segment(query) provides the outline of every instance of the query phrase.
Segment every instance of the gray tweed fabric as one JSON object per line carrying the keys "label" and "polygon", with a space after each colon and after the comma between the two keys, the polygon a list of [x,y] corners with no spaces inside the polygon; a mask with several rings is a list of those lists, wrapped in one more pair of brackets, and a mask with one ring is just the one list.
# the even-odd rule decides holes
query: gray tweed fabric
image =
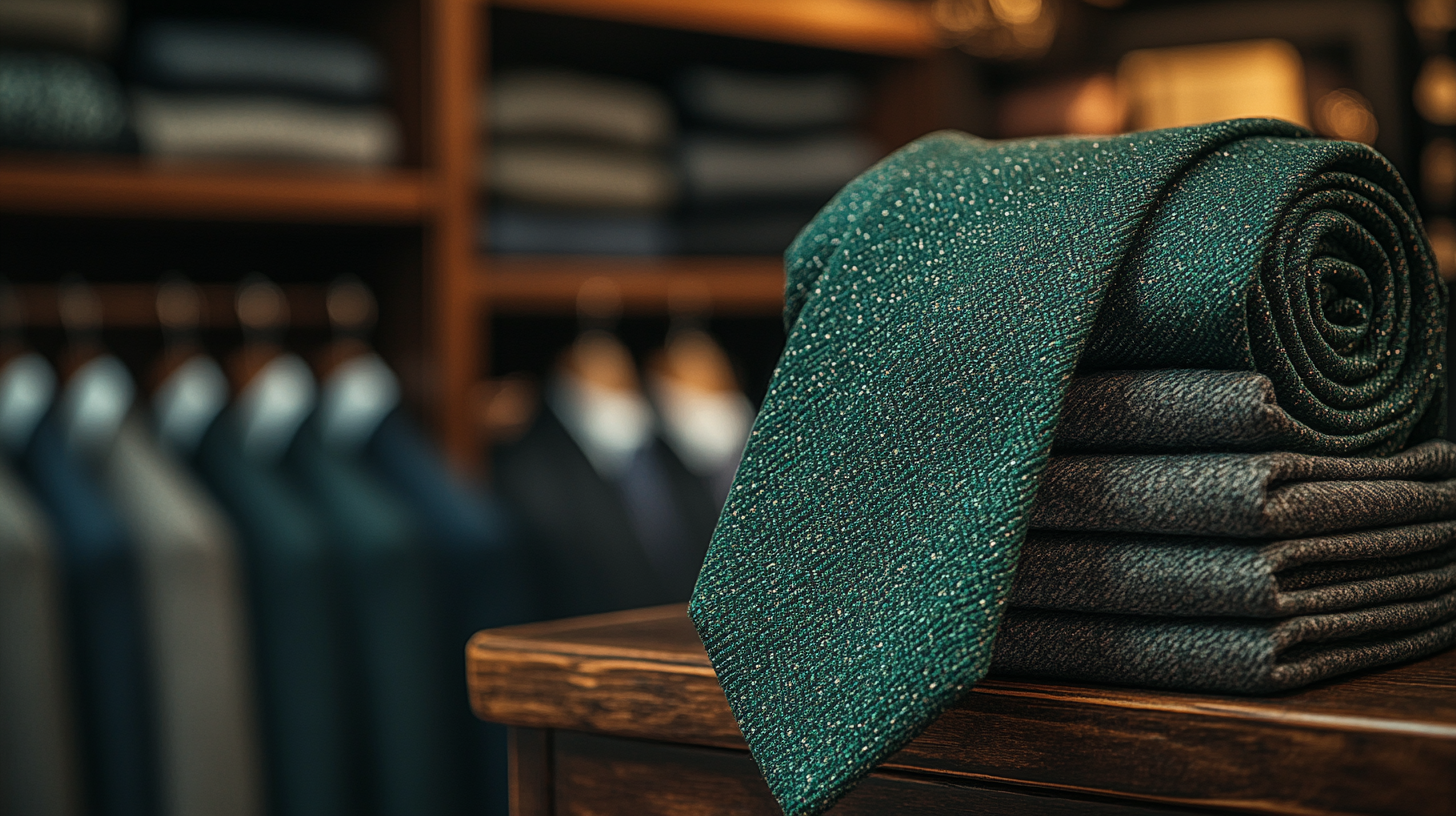
{"label": "gray tweed fabric", "polygon": [[1329,434],[1315,430],[1289,414],[1278,403],[1274,383],[1259,372],[1188,369],[1159,370],[1090,372],[1071,380],[1055,436],[1054,449],[1060,452],[1146,453],[1208,450],[1227,451],[1286,451],[1332,455],[1393,453],[1392,439],[1378,436]]}
{"label": "gray tweed fabric", "polygon": [[1302,537],[1340,531],[1418,523],[1456,518],[1456,444],[1434,439],[1387,458],[1337,458],[1294,453],[1213,453],[1170,455],[1069,455],[1052,457],[1030,512],[1032,529],[1157,533],[1265,538]]}
{"label": "gray tweed fabric", "polygon": [[1202,619],[1088,614],[1011,609],[1003,619],[994,650],[991,670],[996,673],[1196,691],[1270,694],[1353,671],[1407,660],[1437,652],[1456,642],[1456,591],[1419,600],[1328,614],[1299,616],[1275,621],[1236,619]]}
{"label": "gray tweed fabric", "polygon": [[1242,539],[1133,534],[1032,532],[1025,542],[1009,603],[1016,607],[1064,611],[1174,616],[1280,617],[1334,612],[1425,597],[1456,589],[1456,521],[1270,542]]}

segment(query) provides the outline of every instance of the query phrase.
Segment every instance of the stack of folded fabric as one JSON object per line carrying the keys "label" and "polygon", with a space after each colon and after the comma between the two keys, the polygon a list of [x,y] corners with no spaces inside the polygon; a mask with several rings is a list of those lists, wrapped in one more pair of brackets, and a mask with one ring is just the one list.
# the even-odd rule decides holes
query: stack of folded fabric
{"label": "stack of folded fabric", "polygon": [[[1270,379],[1254,372],[1164,370],[1091,375],[1073,380],[1057,436],[1057,449],[1108,451],[1053,456],[1030,514],[1030,527],[996,647],[993,671],[1178,689],[1258,693],[1287,689],[1347,672],[1423,655],[1456,641],[1456,444],[1432,439],[1386,458],[1324,456],[1351,453],[1365,440],[1314,436],[1278,406]],[[1114,451],[1214,449],[1216,453],[1114,453]],[[1373,452],[1389,452],[1394,440],[1385,440]]]}
{"label": "stack of folded fabric", "polygon": [[1445,441],[1447,297],[1411,195],[1390,163],[1363,144],[1326,141],[1278,120],[1240,120],[1119,136],[989,142],[948,132],[915,141],[843,189],[786,252],[786,348],[764,400],[696,587],[691,613],[749,747],[786,814],[818,814],[951,706],[988,671],[1196,691],[1268,693],[1431,653],[1456,643],[1456,447]]}
{"label": "stack of folded fabric", "polygon": [[489,224],[482,224],[482,239],[498,252],[612,254],[662,254],[671,250],[671,233],[664,215],[677,202],[678,181],[665,152],[674,137],[675,122],[668,99],[654,88],[631,80],[546,69],[506,71],[496,78],[481,105],[482,128],[491,134],[490,160],[481,167],[482,181],[494,198]]}
{"label": "stack of folded fabric", "polygon": [[96,58],[112,48],[120,28],[121,11],[113,0],[0,0],[0,147],[61,150],[124,150],[130,146],[125,99],[112,69]]}
{"label": "stack of folded fabric", "polygon": [[365,44],[341,35],[307,32],[252,23],[157,20],[143,25],[137,36],[133,67],[140,82],[133,99],[135,126],[143,152],[154,156],[227,159],[265,159],[358,165],[383,165],[396,161],[400,148],[399,126],[382,103],[387,75],[381,58]]}
{"label": "stack of folded fabric", "polygon": [[879,156],[872,143],[852,127],[861,107],[861,89],[854,78],[841,74],[758,74],[713,67],[698,67],[685,72],[679,84],[684,110],[693,127],[679,147],[687,199],[680,230],[680,251],[697,254],[777,254],[782,252],[836,190],[869,166]]}

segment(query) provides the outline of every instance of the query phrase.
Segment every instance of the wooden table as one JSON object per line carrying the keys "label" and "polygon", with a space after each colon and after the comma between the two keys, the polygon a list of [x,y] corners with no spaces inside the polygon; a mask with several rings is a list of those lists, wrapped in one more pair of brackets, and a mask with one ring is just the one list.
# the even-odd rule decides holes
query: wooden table
{"label": "wooden table", "polygon": [[[988,679],[845,798],[832,814],[1032,814],[1179,813],[1217,811],[1317,814],[1456,814],[1456,654],[1455,650],[1427,660],[1271,697],[1212,696],[1100,686]],[[744,744],[704,651],[681,605],[483,631],[468,645],[469,681],[477,715],[512,726],[512,807],[517,816],[779,814]]]}

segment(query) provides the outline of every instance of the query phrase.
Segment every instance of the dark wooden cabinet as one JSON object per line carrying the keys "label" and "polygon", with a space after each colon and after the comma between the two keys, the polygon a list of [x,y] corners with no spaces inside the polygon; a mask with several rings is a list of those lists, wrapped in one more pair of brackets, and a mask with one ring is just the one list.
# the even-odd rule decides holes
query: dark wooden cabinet
{"label": "dark wooden cabinet", "polygon": [[[977,685],[962,701],[837,805],[832,814],[1066,814],[1231,812],[1324,814],[1456,814],[1456,651],[1271,697],[1216,696],[994,678]],[[480,717],[512,726],[512,802],[517,816],[562,816],[775,814],[779,812],[748,755],[707,658],[682,607],[672,606],[481,632],[467,652],[473,704]]]}

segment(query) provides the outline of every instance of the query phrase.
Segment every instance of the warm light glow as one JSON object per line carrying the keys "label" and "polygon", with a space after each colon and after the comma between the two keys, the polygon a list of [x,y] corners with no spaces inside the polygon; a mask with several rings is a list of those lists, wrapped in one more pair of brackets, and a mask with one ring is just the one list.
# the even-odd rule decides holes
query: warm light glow
{"label": "warm light glow", "polygon": [[1427,234],[1442,277],[1449,282],[1456,278],[1456,225],[1450,218],[1437,218],[1427,222]]}
{"label": "warm light glow", "polygon": [[930,15],[935,25],[963,50],[977,57],[1008,60],[1030,58],[1046,52],[1055,36],[1057,19],[1055,0],[931,0]]}
{"label": "warm light glow", "polygon": [[1293,46],[1283,40],[1260,40],[1185,47],[1140,50],[1126,54],[1119,63],[1117,78],[1130,107],[1130,125],[1136,130],[1184,126],[1242,117],[1270,117],[1308,125],[1303,61]]}
{"label": "warm light glow", "polygon": [[1422,152],[1420,170],[1423,196],[1430,205],[1442,208],[1450,207],[1456,200],[1456,143],[1448,138],[1442,137],[1434,139],[1426,145]]}
{"label": "warm light glow", "polygon": [[1322,134],[1334,138],[1371,144],[1378,134],[1378,124],[1368,101],[1357,92],[1350,89],[1336,89],[1325,94],[1315,103],[1314,122],[1316,130]]}
{"label": "warm light glow", "polygon": [[1456,61],[1441,54],[1427,59],[1418,75],[1413,95],[1415,105],[1420,114],[1430,122],[1441,125],[1456,125]]}
{"label": "warm light glow", "polygon": [[1456,0],[1410,0],[1407,4],[1407,14],[1414,27],[1423,32],[1444,33],[1456,29]]}

